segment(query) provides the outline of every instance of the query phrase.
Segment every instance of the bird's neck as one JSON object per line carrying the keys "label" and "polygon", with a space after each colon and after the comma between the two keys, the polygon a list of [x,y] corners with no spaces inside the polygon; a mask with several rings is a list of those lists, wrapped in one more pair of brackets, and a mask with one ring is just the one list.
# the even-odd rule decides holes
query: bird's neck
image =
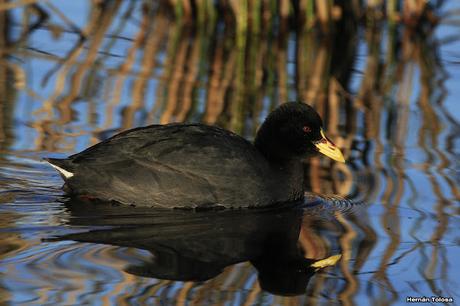
{"label": "bird's neck", "polygon": [[255,146],[259,151],[269,162],[273,164],[286,165],[293,163],[296,158],[297,157],[292,155],[288,148],[284,145],[283,140],[278,138],[277,131],[273,129],[266,121],[260,128],[257,133],[254,143]]}
{"label": "bird's neck", "polygon": [[[297,159],[291,159],[281,164],[279,163],[271,163],[272,171],[274,177],[276,182],[276,186],[273,186],[273,190],[277,190],[282,191],[281,194],[274,196],[280,198],[280,200],[284,201],[288,200],[289,201],[297,200],[302,198],[304,193],[304,168],[301,160]],[[282,199],[287,193],[288,195],[288,199]]]}
{"label": "bird's neck", "polygon": [[[286,195],[286,190],[290,195],[290,200],[298,199],[303,196],[304,188],[304,180],[303,165],[299,156],[291,154],[282,143],[282,141],[278,141],[275,135],[262,128],[259,130],[254,143],[255,146],[268,161],[272,169],[273,176],[277,186],[274,186],[274,190],[282,190],[282,195]],[[278,185],[282,183],[282,187]]]}

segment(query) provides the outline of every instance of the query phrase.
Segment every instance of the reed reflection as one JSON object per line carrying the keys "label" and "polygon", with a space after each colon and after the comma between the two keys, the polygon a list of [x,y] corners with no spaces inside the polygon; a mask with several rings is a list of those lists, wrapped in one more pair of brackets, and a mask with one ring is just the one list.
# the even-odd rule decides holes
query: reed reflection
{"label": "reed reflection", "polygon": [[[314,106],[324,118],[328,135],[342,149],[349,164],[339,165],[315,157],[304,168],[308,190],[323,194],[340,194],[372,204],[359,217],[335,215],[333,225],[300,215],[297,241],[303,257],[313,260],[322,259],[340,249],[343,256],[335,279],[319,272],[306,292],[309,297],[333,296],[347,304],[354,304],[356,296],[369,298],[368,303],[397,302],[403,298],[397,277],[410,263],[418,281],[410,284],[411,289],[436,294],[450,291],[449,282],[456,278],[447,268],[452,260],[449,252],[459,215],[458,204],[459,197],[455,145],[459,136],[459,124],[442,104],[449,90],[445,88],[446,73],[439,58],[440,42],[435,39],[436,11],[427,1],[407,1],[398,6],[395,1],[360,4],[356,2],[298,1],[290,16],[289,1],[280,1],[272,8],[264,1],[252,1],[250,6],[242,7],[234,0],[218,6],[192,6],[190,1],[161,1],[157,4],[137,1],[81,1],[88,7],[83,24],[57,6],[47,2],[21,7],[14,3],[0,3],[1,83],[1,149],[9,151],[16,138],[24,140],[20,150],[74,153],[118,131],[146,124],[190,121],[217,124],[251,139],[268,112],[284,101],[301,100]],[[249,269],[232,264],[243,258],[241,254],[216,267],[209,274],[224,270],[216,279],[242,275],[233,288],[250,287],[253,300],[260,297],[260,287],[251,281]],[[14,113],[16,104],[21,103],[21,117],[28,118],[13,135]],[[146,290],[152,295],[171,284],[165,281]],[[155,262],[148,262],[147,269],[159,274]],[[181,297],[196,286],[186,282]],[[224,285],[211,280],[200,287]],[[284,239],[292,243],[295,239],[287,235]]]}

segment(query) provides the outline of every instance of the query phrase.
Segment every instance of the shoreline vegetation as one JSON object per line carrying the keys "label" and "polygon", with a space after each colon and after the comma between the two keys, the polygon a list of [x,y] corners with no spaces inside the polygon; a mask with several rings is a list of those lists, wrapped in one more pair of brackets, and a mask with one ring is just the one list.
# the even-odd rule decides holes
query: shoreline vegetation
{"label": "shoreline vegetation", "polygon": [[[94,128],[86,146],[94,144],[109,130],[119,131],[136,126],[157,123],[192,121],[215,124],[252,138],[265,115],[283,101],[301,100],[315,107],[324,119],[328,134],[344,152],[347,160],[365,164],[371,153],[379,161],[387,137],[402,155],[408,129],[409,106],[415,98],[427,120],[419,139],[433,132],[439,134],[443,114],[433,112],[433,107],[442,103],[445,74],[438,58],[438,42],[432,35],[439,18],[443,2],[409,1],[337,1],[203,1],[182,0],[160,1],[88,1],[86,24],[78,24],[51,2],[23,1],[0,3],[1,51],[0,78],[6,97],[16,97],[19,90],[38,104],[34,109],[32,127],[38,134],[34,141],[36,150],[74,152],[75,142],[69,142],[66,137],[76,137],[85,133],[75,122],[77,114],[74,106],[81,101],[88,101],[88,114],[79,114]],[[308,168],[312,192],[357,194],[360,187],[352,183],[350,167],[337,165],[314,158]],[[52,41],[69,40],[65,52],[57,53],[43,45],[32,43],[34,34],[48,32]],[[27,66],[23,62],[47,61],[47,69],[36,76],[41,79],[33,85],[28,78]],[[413,84],[416,78],[422,88],[420,97],[414,97]],[[14,100],[10,99],[2,101],[8,113]],[[123,31],[127,26],[134,27],[134,35],[129,36]],[[12,132],[3,127],[3,138],[10,139]],[[45,97],[40,88],[51,87]],[[121,125],[113,125],[121,115]],[[383,171],[383,165],[375,165]]]}
{"label": "shoreline vegetation", "polygon": [[290,27],[311,29],[317,27],[324,33],[334,32],[335,28],[334,23],[343,20],[368,25],[378,25],[386,21],[391,25],[403,24],[416,30],[427,25],[434,25],[438,23],[439,17],[436,12],[442,5],[442,1],[409,0],[405,1],[389,0],[358,1],[304,0],[295,1],[287,0],[254,0],[248,1],[244,0],[208,1],[184,0],[163,0],[158,2],[158,9],[163,11],[179,21],[191,24],[213,24],[221,21],[236,28],[238,33],[246,31],[258,33],[275,25],[282,32]]}

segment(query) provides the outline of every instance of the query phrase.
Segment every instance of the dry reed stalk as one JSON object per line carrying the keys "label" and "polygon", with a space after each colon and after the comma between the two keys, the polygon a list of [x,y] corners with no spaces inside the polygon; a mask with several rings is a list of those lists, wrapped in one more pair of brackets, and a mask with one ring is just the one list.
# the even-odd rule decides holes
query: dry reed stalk
{"label": "dry reed stalk", "polygon": [[168,81],[169,85],[167,89],[167,100],[166,107],[163,111],[160,121],[161,124],[169,123],[174,120],[172,116],[177,106],[179,97],[180,97],[182,79],[184,76],[184,70],[188,47],[188,40],[181,39],[178,43],[177,52],[175,52],[174,61],[173,67],[171,72],[171,76]]}
{"label": "dry reed stalk", "polygon": [[181,289],[179,289],[178,293],[175,295],[176,297],[175,301],[177,305],[187,305],[189,298],[190,293],[194,288],[196,285],[196,283],[192,281],[188,281],[184,282]]}
{"label": "dry reed stalk", "polygon": [[[431,186],[431,190],[436,197],[436,203],[433,208],[436,213],[437,224],[430,237],[431,251],[426,267],[421,274],[428,281],[435,279],[438,271],[443,270],[443,276],[447,272],[449,263],[445,259],[445,254],[442,254],[443,250],[441,242],[451,226],[448,210],[451,205],[450,197],[458,199],[458,190],[455,183],[451,179],[443,170],[448,169],[451,165],[445,151],[439,147],[439,143],[443,130],[443,125],[438,115],[439,113],[435,106],[440,105],[433,103],[434,94],[439,86],[437,82],[433,81],[433,75],[436,75],[436,65],[430,64],[436,61],[435,57],[430,46],[425,46],[420,42],[414,49],[415,53],[414,57],[417,63],[420,67],[421,74],[420,75],[421,91],[417,103],[421,111],[421,117],[422,121],[418,138],[418,144],[426,153],[426,161],[419,166],[425,174]],[[432,286],[434,290],[441,291],[440,285],[433,283]],[[450,187],[451,195],[447,194],[446,189],[442,186],[446,184]],[[443,284],[445,288],[449,286],[448,284]],[[435,170],[433,170],[435,163],[436,165]]]}
{"label": "dry reed stalk", "polygon": [[386,5],[386,13],[389,24],[392,25],[396,23],[398,19],[397,4],[397,0],[387,0]]}
{"label": "dry reed stalk", "polygon": [[[307,13],[307,6],[308,6],[310,1],[308,0],[299,0],[298,3],[298,18],[297,22],[300,24],[305,25],[306,21],[308,20]],[[307,28],[309,27],[303,27],[303,29]]]}
{"label": "dry reed stalk", "polygon": [[417,11],[417,5],[416,0],[405,0],[403,3],[403,8],[402,12],[403,18],[407,22],[412,19],[415,15]]}
{"label": "dry reed stalk", "polygon": [[317,0],[315,1],[316,7],[315,5],[316,9],[317,19],[320,25],[322,30],[324,33],[328,33],[330,31],[331,27],[331,18],[332,4],[330,0]]}
{"label": "dry reed stalk", "polygon": [[321,304],[322,294],[321,292],[325,289],[324,288],[327,284],[326,280],[330,280],[329,279],[326,273],[317,273],[315,276],[315,281],[310,284],[307,288],[307,290],[305,294],[308,298],[308,302],[304,303],[304,305],[312,306]]}
{"label": "dry reed stalk", "polygon": [[254,85],[253,90],[254,94],[254,106],[252,109],[254,115],[253,115],[251,136],[256,134],[258,128],[261,123],[258,115],[259,114],[263,106],[264,95],[267,90],[267,84],[264,83],[264,65],[266,60],[268,56],[268,44],[266,38],[261,41],[257,40],[257,46],[253,48],[254,75]]}
{"label": "dry reed stalk", "polygon": [[[388,235],[390,242],[385,251],[380,262],[378,270],[374,274],[375,278],[387,284],[390,291],[395,295],[395,290],[389,282],[386,273],[387,267],[397,251],[400,244],[400,220],[399,213],[397,209],[400,204],[401,199],[404,192],[404,174],[402,166],[396,161],[392,168],[388,169],[387,165],[381,165],[376,162],[380,171],[386,175],[386,184],[381,198],[386,212],[381,217],[381,224],[386,234]],[[407,70],[407,62],[403,60],[400,64],[401,69],[403,69],[403,83],[411,79],[413,71],[412,69]],[[403,145],[398,141],[398,137],[396,134],[391,140],[396,148],[401,152]],[[395,117],[396,125],[400,126],[401,124],[405,125],[404,120],[399,117]],[[374,56],[378,57],[378,51],[376,51]],[[407,96],[405,100],[410,99]],[[400,87],[404,89],[404,85]]]}
{"label": "dry reed stalk", "polygon": [[169,7],[172,7],[174,11],[174,15],[176,19],[177,20],[181,19],[183,15],[183,13],[182,9],[183,9],[182,5],[184,0],[169,0]]}
{"label": "dry reed stalk", "polygon": [[289,14],[290,5],[290,1],[288,0],[279,0],[279,14],[281,26],[280,25],[280,30],[282,33],[286,31],[287,29],[287,25]]}
{"label": "dry reed stalk", "polygon": [[304,258],[308,259],[317,260],[326,258],[329,250],[328,246],[323,237],[317,233],[314,222],[307,217],[302,218],[302,225],[300,231],[298,240],[298,244],[304,253]]}
{"label": "dry reed stalk", "polygon": [[191,1],[193,0],[182,0],[182,6],[183,16],[186,21],[190,21],[192,18],[192,5]]}
{"label": "dry reed stalk", "polygon": [[67,25],[74,31],[80,34],[80,35],[84,35],[84,33],[82,33],[79,27],[60,10],[50,2],[46,2],[46,6],[56,15]]}
{"label": "dry reed stalk", "polygon": [[248,2],[249,9],[250,13],[249,12],[250,30],[251,34],[257,34],[260,32],[261,28],[261,18],[262,2],[259,0],[254,0],[256,1],[252,1]]}
{"label": "dry reed stalk", "polygon": [[[178,23],[172,23],[169,32],[165,54],[165,60],[163,66],[162,74],[157,78],[159,79],[157,87],[156,96],[156,102],[154,107],[150,113],[154,113],[160,109],[166,107],[168,96],[168,83],[170,79],[173,72],[174,65],[174,61],[180,40],[182,32],[182,24]],[[172,108],[171,113],[172,115],[173,110]],[[160,116],[160,121],[162,120]]]}
{"label": "dry reed stalk", "polygon": [[310,182],[310,190],[315,193],[321,194],[323,192],[322,185],[322,179],[320,174],[321,172],[320,160],[319,157],[314,157],[310,159],[309,164],[309,173],[308,178],[310,179],[309,184]]}
{"label": "dry reed stalk", "polygon": [[306,87],[306,92],[303,93],[304,101],[308,101],[309,104],[318,108],[319,109],[318,105],[321,99],[322,92],[326,87],[324,86],[325,76],[327,75],[330,59],[330,53],[328,48],[325,42],[321,42],[317,49],[315,53],[312,52],[311,64],[308,66],[313,68],[308,74],[308,84]]}
{"label": "dry reed stalk", "polygon": [[224,110],[225,95],[229,92],[236,73],[236,64],[238,51],[233,49],[229,50],[229,54],[225,57],[228,59],[224,62],[222,57],[224,50],[222,46],[216,48],[216,51],[213,65],[211,78],[208,87],[208,95],[205,113],[203,119],[204,122],[210,124],[215,124],[219,116]]}
{"label": "dry reed stalk", "polygon": [[338,297],[342,304],[346,306],[350,306],[354,305],[353,301],[353,297],[356,293],[359,287],[359,283],[357,278],[351,270],[351,260],[353,256],[352,252],[353,252],[352,246],[354,241],[357,237],[357,233],[350,221],[347,220],[341,213],[337,211],[335,215],[336,220],[343,226],[345,233],[341,235],[339,239],[340,247],[341,247],[342,257],[339,265],[343,276],[346,281],[345,288],[339,293]]}
{"label": "dry reed stalk", "polygon": [[[361,240],[354,259],[353,271],[355,271],[355,275],[359,270],[360,272],[369,259],[376,245],[378,240],[376,231],[374,229],[371,224],[367,223],[370,217],[367,212],[363,211],[363,213],[358,216],[355,215],[351,216],[347,216],[359,233],[363,233],[363,239]],[[362,234],[359,235],[362,236]]]}
{"label": "dry reed stalk", "polygon": [[197,306],[201,305],[205,305],[210,302],[206,298],[206,294],[210,292],[214,292],[216,288],[221,288],[223,283],[228,281],[234,278],[232,274],[238,274],[239,270],[238,271],[238,266],[232,265],[234,266],[229,266],[224,268],[223,272],[216,277],[209,280],[196,289],[195,295],[191,304]]}
{"label": "dry reed stalk", "polygon": [[206,105],[206,109],[203,119],[204,123],[213,124],[216,122],[218,115],[222,112],[224,103],[221,85],[221,73],[227,70],[223,68],[223,62],[224,50],[223,43],[217,42],[213,56],[214,56],[211,67],[211,74],[209,78],[207,90]]}
{"label": "dry reed stalk", "polygon": [[[106,88],[110,88],[111,92],[111,96],[106,105],[106,122],[102,125],[102,129],[107,129],[112,126],[113,118],[113,110],[121,101],[122,93],[126,79],[131,72],[132,72],[132,68],[135,63],[137,51],[140,49],[143,42],[145,38],[147,29],[146,30],[147,24],[144,17],[143,23],[142,22],[138,32],[134,37],[131,45],[125,55],[124,60],[117,69],[110,73],[116,79],[113,81],[114,85],[111,89],[108,85]],[[128,17],[125,13],[124,21],[126,22]],[[125,126],[121,128],[124,129],[128,128],[130,126]],[[131,11],[128,7],[127,13]],[[124,25],[123,21],[120,25]]]}
{"label": "dry reed stalk", "polygon": [[[421,136],[418,143],[422,143],[422,139],[429,139],[431,142],[431,149],[436,153],[439,160],[437,167],[436,166],[437,173],[445,182],[449,186],[451,194],[454,199],[460,199],[460,193],[457,185],[450,175],[444,170],[452,168],[452,162],[448,155],[453,151],[452,146],[447,145],[445,150],[438,144],[442,139],[442,134],[445,130],[445,124],[441,116],[443,107],[442,106],[443,95],[437,97],[438,91],[443,91],[444,73],[442,66],[439,64],[436,52],[436,47],[423,41],[418,41],[418,45],[415,52],[414,57],[419,67],[420,73],[421,94],[417,102],[418,106],[422,111],[424,124],[421,129],[426,134]],[[433,188],[438,198],[439,205],[443,205],[449,203],[448,195],[443,192],[439,192],[439,187]],[[435,181],[435,176],[427,173],[429,179]],[[423,168],[426,173],[432,165],[427,168]],[[449,141],[448,135],[445,141]],[[459,125],[455,123],[452,125]],[[431,134],[429,137],[428,132]]]}
{"label": "dry reed stalk", "polygon": [[275,50],[276,55],[276,59],[278,86],[278,97],[279,101],[288,101],[288,92],[287,88],[288,84],[288,78],[286,68],[287,70],[287,54],[286,50],[287,46],[287,39],[280,38]]}
{"label": "dry reed stalk", "polygon": [[[239,288],[253,288],[258,286],[257,280],[252,277],[253,275],[252,270],[249,262],[245,262],[238,265],[230,266],[226,267],[224,271],[229,271],[225,278],[221,278],[219,289],[224,291],[231,292],[235,292]],[[221,304],[224,305],[224,303]]]}
{"label": "dry reed stalk", "polygon": [[[159,280],[156,284],[149,286],[142,296],[141,295],[137,301],[142,305],[152,304],[151,298],[154,297],[158,299],[159,295],[158,291],[162,290],[164,287],[171,286],[173,282],[174,281],[168,280]],[[159,302],[161,305],[161,299]],[[123,303],[119,304],[123,306]]]}
{"label": "dry reed stalk", "polygon": [[[340,111],[341,111],[339,94],[340,90],[340,85],[335,78],[331,78],[329,82],[329,93],[328,104],[327,131],[328,135],[333,141],[342,151],[346,160],[347,160],[349,155],[347,151],[351,146],[354,139],[355,131],[350,131],[347,138],[344,138],[339,135],[339,127]],[[333,168],[328,171],[332,173],[333,193],[344,196],[351,193],[353,185],[353,175],[349,168],[344,164],[333,163]],[[342,181],[339,179],[338,171],[346,178]],[[347,116],[347,120],[353,121],[354,117]]]}
{"label": "dry reed stalk", "polygon": [[[141,61],[141,69],[135,78],[131,92],[132,102],[125,110],[124,115],[124,128],[128,128],[133,126],[133,121],[136,113],[144,104],[146,87],[149,80],[155,67],[155,61],[158,50],[164,35],[158,33],[158,29],[164,29],[169,23],[163,18],[154,19],[152,23],[151,17],[152,19],[151,13],[146,12],[141,27],[143,30],[141,34],[143,45],[143,57]],[[138,49],[137,52],[141,49]]]}
{"label": "dry reed stalk", "polygon": [[[84,33],[91,33],[92,38],[90,41],[90,45],[87,52],[87,55],[83,62],[80,64],[71,78],[71,86],[67,95],[61,98],[56,101],[57,106],[61,113],[61,123],[66,123],[71,121],[71,111],[70,106],[77,98],[81,91],[83,79],[86,75],[87,70],[91,68],[97,57],[99,49],[102,43],[116,13],[122,1],[114,1],[111,6],[102,8],[102,7],[95,8],[88,24],[88,28],[92,30]],[[93,29],[96,29],[93,33]]]}
{"label": "dry reed stalk", "polygon": [[238,49],[243,49],[245,46],[247,30],[248,14],[248,3],[243,0],[228,0],[231,10],[233,14],[236,26],[236,44]]}
{"label": "dry reed stalk", "polygon": [[41,0],[18,0],[15,2],[2,1],[0,4],[0,12],[19,8],[25,6],[33,4],[35,4],[38,2],[43,1]]}
{"label": "dry reed stalk", "polygon": [[400,219],[396,208],[392,209],[387,207],[392,204],[399,205],[399,201],[397,199],[396,203],[390,203],[392,202],[388,192],[391,192],[393,189],[393,185],[389,185],[386,191],[386,194],[383,199],[386,206],[386,213],[382,214],[381,221],[381,225],[383,229],[389,238],[390,242],[386,247],[379,264],[377,271],[373,273],[373,278],[378,280],[384,284],[393,297],[394,298],[390,300],[396,300],[397,298],[396,290],[395,289],[389,280],[387,274],[387,269],[389,265],[393,259],[399,247],[401,242],[400,229]]}
{"label": "dry reed stalk", "polygon": [[308,61],[311,57],[311,52],[314,40],[312,40],[312,32],[302,30],[297,34],[295,58],[296,64],[295,78],[296,90],[300,99],[309,104],[311,101],[307,100],[304,94],[307,90],[307,77],[308,73],[307,69],[309,66]]}
{"label": "dry reed stalk", "polygon": [[243,305],[244,306],[249,306],[254,305],[256,304],[256,300],[260,297],[262,291],[258,282],[255,282],[250,291]]}
{"label": "dry reed stalk", "polygon": [[[380,60],[379,56],[380,48],[380,37],[381,35],[379,31],[373,31],[371,30],[366,33],[367,43],[369,50],[366,59],[366,63],[361,85],[357,96],[356,103],[358,107],[362,108],[366,107],[373,102],[375,96],[377,100],[379,96],[374,93],[378,90],[380,78],[381,71],[380,70]],[[372,131],[375,130],[371,128],[366,130],[368,134],[366,136],[369,138],[378,138],[378,135],[373,134]],[[371,123],[373,121],[368,121]]]}
{"label": "dry reed stalk", "polygon": [[[229,50],[230,53],[224,69],[220,85],[221,90],[220,95],[219,103],[220,107],[221,105],[220,112],[217,114],[219,115],[223,112],[224,108],[225,95],[231,91],[233,82],[236,77],[237,72],[238,50]],[[217,121],[217,116],[216,119]]]}
{"label": "dry reed stalk", "polygon": [[70,53],[68,58],[61,64],[60,70],[57,75],[56,80],[55,86],[53,92],[50,97],[43,101],[42,106],[34,113],[38,114],[41,113],[45,113],[50,121],[53,116],[53,109],[55,101],[61,96],[64,91],[67,77],[73,67],[77,62],[78,58],[83,51],[83,44],[80,43],[73,48]]}
{"label": "dry reed stalk", "polygon": [[201,45],[199,40],[204,38],[202,36],[194,37],[194,39],[199,41],[192,44],[189,57],[187,62],[184,66],[187,68],[187,72],[184,77],[183,91],[181,97],[182,102],[179,109],[176,110],[176,120],[180,122],[185,121],[187,115],[190,111],[192,104],[193,91],[197,85],[198,74],[198,70],[200,59],[200,54]]}
{"label": "dry reed stalk", "polygon": [[340,111],[341,111],[339,93],[339,86],[336,79],[332,77],[329,81],[328,96],[328,107],[327,126],[328,138],[329,136],[340,149],[341,143],[336,142],[339,135],[338,131]]}
{"label": "dry reed stalk", "polygon": [[[210,288],[212,287],[209,285],[215,281],[215,278],[206,282],[200,286],[196,288],[195,292],[194,293],[193,298],[190,302],[190,305],[193,306],[200,306],[205,304],[205,293],[207,293],[211,291]],[[204,287],[208,288],[207,290],[203,289]]]}
{"label": "dry reed stalk", "polygon": [[239,49],[237,54],[236,69],[236,74],[232,84],[234,93],[234,95],[230,105],[229,106],[229,114],[230,116],[229,129],[241,135],[244,128],[245,120],[243,120],[244,114],[244,109],[246,93],[246,73],[245,55],[244,49]]}

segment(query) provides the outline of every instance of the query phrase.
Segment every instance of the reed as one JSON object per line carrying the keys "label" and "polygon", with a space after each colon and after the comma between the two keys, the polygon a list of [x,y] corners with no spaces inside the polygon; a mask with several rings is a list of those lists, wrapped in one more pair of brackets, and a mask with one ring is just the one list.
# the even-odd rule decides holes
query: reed
{"label": "reed", "polygon": [[199,1],[187,0],[169,0],[160,2],[160,6],[171,13],[177,19],[185,19],[192,23],[194,19],[201,23],[205,20],[223,20],[233,25],[241,37],[238,39],[243,40],[244,32],[248,30],[257,33],[262,29],[267,29],[272,20],[276,20],[282,30],[289,24],[298,27],[305,27],[310,28],[318,26],[324,34],[333,31],[335,27],[334,23],[342,19],[353,19],[357,22],[366,22],[372,24],[385,20],[391,23],[401,23],[416,26],[425,21],[427,16],[431,15],[432,9],[429,1],[419,0],[399,0],[345,1],[319,0],[305,0],[297,1],[281,0],[277,1],[269,0],[256,0],[246,1],[236,0],[220,1],[203,0]]}
{"label": "reed", "polygon": [[[200,118],[206,123],[217,124],[252,137],[262,119],[252,113],[268,111],[282,101],[299,99],[314,105],[325,119],[331,134],[348,156],[356,131],[355,115],[363,111],[371,126],[365,138],[378,137],[378,125],[371,120],[381,111],[382,95],[375,92],[389,90],[403,68],[393,65],[400,50],[411,50],[410,44],[398,36],[401,29],[406,29],[405,35],[414,36],[413,27],[419,23],[406,23],[410,18],[418,18],[419,22],[430,8],[426,2],[414,1],[404,5],[396,1],[340,2],[304,0],[297,3],[286,1],[160,1],[157,5],[141,4],[121,5],[120,1],[95,3],[92,7],[87,24],[81,29],[55,7],[33,3],[30,10],[24,7],[23,36],[5,48],[4,52],[15,49],[39,27],[55,32],[57,27],[47,24],[47,16],[56,15],[68,29],[61,28],[60,32],[71,30],[79,39],[44,77],[41,83],[46,84],[56,74],[53,94],[43,99],[42,107],[36,113],[47,114],[33,124],[41,130],[49,132],[49,122],[54,119],[53,108],[59,111],[59,124],[69,124],[73,117],[72,104],[82,98],[90,97],[95,75],[109,74],[111,82],[101,82],[102,92],[111,93],[106,104],[107,120],[98,130],[107,129],[113,122],[112,118],[127,88],[132,101],[123,111],[122,130],[136,125],[136,117],[145,107],[149,80],[157,79],[155,108],[147,112],[146,123],[157,121],[162,123]],[[121,20],[114,33],[120,33],[130,16],[137,8],[141,12],[139,30],[130,42],[125,56],[116,67],[104,71],[104,62],[111,59],[109,55],[116,44],[118,34],[110,36],[110,43],[104,44],[113,22]],[[356,51],[357,24],[365,25],[368,50],[363,80],[354,100],[347,87]],[[310,188],[317,191],[348,193],[352,187],[348,182],[341,183],[331,178],[332,185],[320,184],[320,180],[312,179]],[[380,56],[383,26],[382,19],[388,18],[386,62],[393,71],[383,76]],[[334,174],[314,159],[310,165],[311,177],[318,177],[326,172]],[[347,111],[347,138],[340,136],[340,110]],[[37,99],[35,92],[24,81],[20,89]],[[26,75],[20,66],[15,71],[16,78]],[[334,170],[349,176],[346,168]],[[27,20],[35,20],[37,16],[46,16],[32,24]],[[39,56],[34,52],[28,51],[25,56]],[[375,12],[388,12],[381,16]],[[204,97],[201,104],[198,97]]]}

